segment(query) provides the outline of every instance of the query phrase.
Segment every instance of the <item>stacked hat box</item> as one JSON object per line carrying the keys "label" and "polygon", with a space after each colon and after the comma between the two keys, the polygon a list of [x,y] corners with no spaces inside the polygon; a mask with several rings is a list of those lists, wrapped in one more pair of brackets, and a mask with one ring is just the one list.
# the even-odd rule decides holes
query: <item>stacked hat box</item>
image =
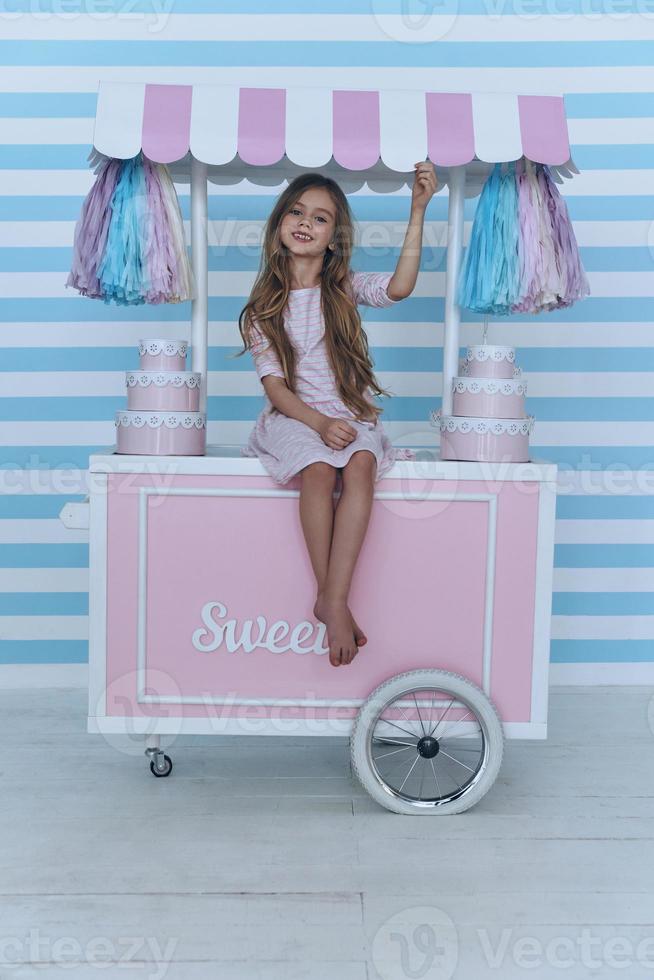
{"label": "stacked hat box", "polygon": [[466,356],[460,365],[461,375],[452,379],[452,416],[443,416],[441,410],[431,414],[432,421],[441,431],[441,458],[455,460],[524,462],[529,460],[529,435],[532,430],[534,418],[525,414],[525,397],[527,389],[521,370],[515,363],[515,348],[501,345],[472,345],[467,348]]}
{"label": "stacked hat box", "polygon": [[199,412],[201,373],[185,370],[188,345],[184,340],[155,339],[139,340],[140,370],[126,372],[127,410],[116,412],[116,452],[127,454],[162,455],[204,455],[206,443],[206,413]]}

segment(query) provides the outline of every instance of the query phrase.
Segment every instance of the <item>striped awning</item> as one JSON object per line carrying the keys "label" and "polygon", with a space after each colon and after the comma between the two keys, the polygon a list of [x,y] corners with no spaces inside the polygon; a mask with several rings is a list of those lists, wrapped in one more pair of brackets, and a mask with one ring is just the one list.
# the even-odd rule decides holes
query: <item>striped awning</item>
{"label": "striped awning", "polygon": [[[223,170],[226,183],[238,176],[265,183],[307,169],[388,179],[413,174],[415,161],[430,159],[439,170],[476,161],[488,164],[515,160],[523,156],[535,162],[546,163],[565,176],[577,171],[571,159],[563,96],[495,93],[448,93],[419,90],[351,90],[302,86],[285,88],[100,82],[94,133],[94,149],[103,156],[128,159],[142,152],[156,163],[188,165],[191,156],[210,166],[214,178]],[[271,167],[275,174],[262,173]]]}

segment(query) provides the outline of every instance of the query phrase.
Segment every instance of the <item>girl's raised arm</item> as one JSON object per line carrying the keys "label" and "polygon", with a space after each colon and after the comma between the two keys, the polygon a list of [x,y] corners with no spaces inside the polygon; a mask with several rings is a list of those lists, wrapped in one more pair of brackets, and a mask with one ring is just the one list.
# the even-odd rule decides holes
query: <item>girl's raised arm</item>
{"label": "girl's raised arm", "polygon": [[438,188],[438,183],[433,163],[426,161],[415,163],[416,170],[413,187],[409,221],[402,249],[396,268],[389,281],[388,290],[389,295],[394,300],[400,300],[410,295],[415,286],[420,264],[425,212],[427,204]]}

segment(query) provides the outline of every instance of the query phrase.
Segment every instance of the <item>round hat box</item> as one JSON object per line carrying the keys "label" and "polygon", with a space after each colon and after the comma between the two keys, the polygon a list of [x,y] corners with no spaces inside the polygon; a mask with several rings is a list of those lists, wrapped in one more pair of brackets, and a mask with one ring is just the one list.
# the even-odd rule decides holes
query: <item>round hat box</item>
{"label": "round hat box", "polygon": [[472,345],[467,348],[461,373],[466,376],[473,377],[496,378],[514,378],[515,358],[515,347],[499,345]]}
{"label": "round hat box", "polygon": [[462,461],[523,462],[529,461],[529,435],[533,426],[534,416],[528,416],[523,419],[482,418],[476,417],[442,416],[439,411],[431,414],[431,422],[440,429],[440,455],[442,459]]}
{"label": "round hat box", "polygon": [[126,454],[161,455],[204,455],[206,447],[206,413],[196,412],[169,412],[131,411],[117,411],[115,416],[116,436],[116,452]]}
{"label": "round hat box", "polygon": [[526,417],[525,406],[525,397],[527,389],[527,383],[521,379],[461,377],[455,377],[452,382],[452,416],[504,418],[522,419]]}
{"label": "round hat box", "polygon": [[126,372],[127,402],[127,410],[197,412],[199,408],[201,373],[186,371],[161,371],[161,372],[138,370]]}
{"label": "round hat box", "polygon": [[152,339],[139,339],[140,369],[147,371],[185,371],[186,357],[188,346],[187,340],[170,340],[156,338]]}

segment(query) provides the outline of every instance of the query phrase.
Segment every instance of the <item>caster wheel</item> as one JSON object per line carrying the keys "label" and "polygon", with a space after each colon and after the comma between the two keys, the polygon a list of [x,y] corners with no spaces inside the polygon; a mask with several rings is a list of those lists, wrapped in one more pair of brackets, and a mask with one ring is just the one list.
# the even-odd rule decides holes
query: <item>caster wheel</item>
{"label": "caster wheel", "polygon": [[153,758],[150,763],[150,769],[153,775],[157,777],[165,777],[169,776],[172,770],[173,766],[171,758],[167,755],[163,755],[164,765],[164,769],[158,769],[155,764],[155,760]]}
{"label": "caster wheel", "polygon": [[352,768],[363,787],[380,805],[396,813],[416,815],[441,815],[461,813],[476,804],[490,788],[498,775],[503,753],[504,734],[501,721],[492,702],[478,686],[460,675],[443,670],[426,668],[399,674],[382,683],[361,706],[353,726],[350,741]]}

